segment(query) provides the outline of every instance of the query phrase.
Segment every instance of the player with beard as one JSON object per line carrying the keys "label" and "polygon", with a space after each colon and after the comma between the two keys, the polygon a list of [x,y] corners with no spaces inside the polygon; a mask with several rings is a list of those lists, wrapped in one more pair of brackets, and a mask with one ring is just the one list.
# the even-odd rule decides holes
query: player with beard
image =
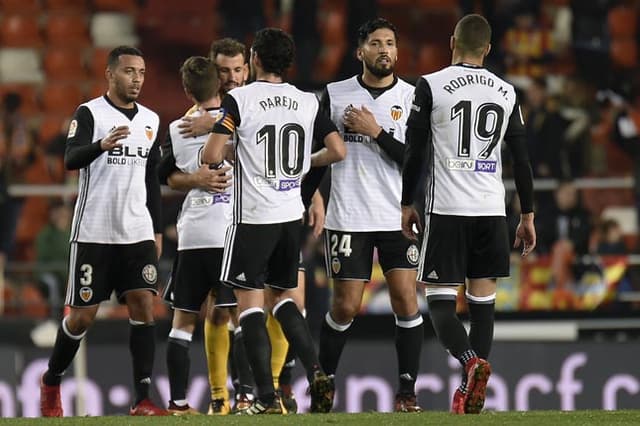
{"label": "player with beard", "polygon": [[[208,414],[225,414],[229,413],[228,394],[226,387],[227,356],[231,347],[234,353],[231,359],[236,368],[232,368],[232,373],[239,376],[233,380],[236,390],[234,411],[241,411],[250,405],[252,388],[247,385],[251,373],[243,361],[242,329],[233,316],[236,315],[235,308],[225,309],[215,308],[212,296],[208,300],[204,332],[212,401]],[[288,412],[297,412],[297,405],[291,386],[292,371],[295,365],[295,355],[289,345],[279,324],[270,313],[267,317],[267,327],[272,347],[272,368],[274,379],[274,385],[281,395],[283,403]],[[245,48],[243,44],[231,38],[225,38],[213,42],[210,51],[210,58],[216,63],[220,85],[220,95],[221,99],[232,89],[244,85],[248,77],[248,69],[244,55]],[[192,114],[198,107],[193,107],[178,126],[182,137],[198,137],[209,133],[217,119],[210,114]],[[325,217],[324,204],[321,194],[316,190],[311,200],[308,211],[308,224],[312,229],[313,238],[318,238],[322,231]],[[305,277],[304,266],[301,261],[298,274],[298,287],[290,292],[300,311],[304,314],[305,286]],[[225,175],[221,170],[201,170],[214,180]],[[231,318],[233,339],[228,338],[227,327]]]}
{"label": "player with beard", "polygon": [[377,18],[362,25],[358,32],[357,58],[364,64],[362,74],[345,80],[328,84],[322,100],[322,107],[338,128],[346,143],[348,153],[346,160],[331,165],[331,188],[325,227],[325,257],[328,275],[334,280],[332,302],[321,329],[319,356],[321,364],[327,374],[334,375],[351,326],[360,309],[366,282],[370,280],[375,247],[378,251],[379,260],[387,281],[396,325],[395,341],[398,360],[399,387],[395,400],[395,412],[421,412],[416,400],[415,388],[423,337],[423,320],[418,308],[416,288],[416,278],[419,255],[417,246],[401,234],[401,166],[405,149],[404,138],[414,88],[393,74],[397,58],[397,32],[395,26],[385,19]]}
{"label": "player with beard", "polygon": [[[234,170],[234,216],[232,225],[227,229],[222,280],[233,287],[238,300],[239,318],[245,336],[244,342],[257,387],[258,397],[243,414],[278,414],[283,412],[272,380],[271,347],[265,324],[264,306],[269,307],[305,368],[310,386],[311,412],[329,412],[333,390],[331,382],[321,369],[307,324],[291,295],[291,290],[296,288],[304,205],[301,196],[302,179],[310,168],[326,165],[344,158],[345,147],[332,122],[321,114],[315,94],[303,92],[283,81],[283,76],[293,61],[294,45],[290,35],[277,28],[265,28],[256,33],[250,57],[251,70],[256,79],[252,84],[232,90],[221,102],[225,117],[216,124],[202,153],[202,161],[217,167],[224,158],[223,149],[229,135],[235,134],[236,163]],[[313,139],[324,142],[325,147],[311,155],[311,143]]]}
{"label": "player with beard", "polygon": [[[229,356],[232,346],[232,341],[240,341],[242,337],[241,329],[238,324],[235,306],[216,304],[215,295],[212,291],[207,298],[207,303],[204,330],[205,349],[209,376],[211,399],[208,415],[225,415],[230,413],[229,394],[227,387],[228,365]],[[217,67],[217,78],[220,84],[218,103],[231,89],[244,85],[249,72],[246,62],[246,46],[235,39],[223,38],[212,43],[209,56]],[[197,188],[216,192],[229,191],[229,183],[228,167],[216,170],[203,166],[190,173],[186,173],[175,167],[175,160],[169,146],[162,160],[164,171],[160,173],[171,178],[166,180],[172,188],[187,191]],[[194,105],[175,127],[178,133],[175,137],[185,140],[192,138],[201,138],[210,132],[217,119],[217,114],[206,113],[202,106]],[[236,371],[232,371],[232,377],[237,371],[236,408],[243,409],[251,404],[252,378],[248,363],[241,361],[247,357],[242,353],[243,344],[233,346],[235,362]],[[229,336],[229,326],[233,336]]]}
{"label": "player with beard", "polygon": [[143,84],[145,75],[145,62],[140,51],[134,47],[120,46],[110,51],[105,75],[108,82],[107,94],[80,105],[70,123],[65,154],[65,167],[69,170],[79,170],[79,187],[72,226],[67,296],[65,302],[71,311],[62,321],[41,386],[41,412],[44,417],[63,417],[60,395],[61,377],[74,358],[81,340],[95,319],[100,302],[109,299],[113,290],[120,301],[127,305],[131,330],[129,343],[133,364],[135,399],[130,415],[168,415],[167,411],[156,406],[148,399],[155,351],[155,331],[153,313],[153,297],[156,293],[157,264],[161,246],[160,189],[156,168],[159,157],[157,138],[159,119],[157,114],[136,102]]}

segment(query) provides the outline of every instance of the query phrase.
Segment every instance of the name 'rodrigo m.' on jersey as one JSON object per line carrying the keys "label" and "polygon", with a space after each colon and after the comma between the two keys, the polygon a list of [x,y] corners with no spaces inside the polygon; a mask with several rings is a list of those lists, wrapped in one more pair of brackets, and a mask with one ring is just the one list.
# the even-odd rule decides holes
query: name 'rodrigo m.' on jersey
{"label": "name 'rodrigo m.' on jersey", "polygon": [[[505,191],[502,178],[501,144],[512,120],[522,121],[513,86],[484,68],[461,65],[453,65],[437,72],[423,76],[431,90],[431,124],[433,152],[433,169],[427,185],[426,204],[428,211],[439,214],[470,216],[505,216]],[[411,108],[421,109],[420,104]]]}

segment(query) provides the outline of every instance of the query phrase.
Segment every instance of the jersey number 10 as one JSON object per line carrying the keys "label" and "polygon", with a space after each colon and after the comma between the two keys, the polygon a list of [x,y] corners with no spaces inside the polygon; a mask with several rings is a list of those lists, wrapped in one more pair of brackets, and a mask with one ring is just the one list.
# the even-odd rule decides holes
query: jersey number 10
{"label": "jersey number 10", "polygon": [[475,116],[472,123],[472,102],[467,100],[462,100],[452,107],[451,112],[451,120],[459,120],[458,137],[458,157],[470,158],[471,130],[472,124],[474,129],[475,137],[480,140],[488,143],[483,150],[479,153],[478,158],[482,159],[486,159],[490,156],[500,139],[504,116],[504,111],[502,107],[495,103],[482,103],[475,111]]}
{"label": "jersey number 10", "polygon": [[[287,123],[282,126],[277,133],[275,125],[265,125],[256,134],[258,145],[264,142],[265,152],[265,178],[276,178],[276,167],[279,167],[283,175],[290,178],[297,178],[302,173],[304,158],[304,151],[305,133],[303,127],[296,123]],[[296,145],[292,149],[292,144]]]}

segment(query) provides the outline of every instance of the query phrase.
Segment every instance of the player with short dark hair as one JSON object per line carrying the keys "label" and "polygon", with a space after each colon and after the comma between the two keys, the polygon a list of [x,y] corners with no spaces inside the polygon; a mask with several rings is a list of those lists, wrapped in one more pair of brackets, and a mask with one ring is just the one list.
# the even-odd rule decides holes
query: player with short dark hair
{"label": "player with short dark hair", "polygon": [[396,28],[391,22],[378,17],[363,24],[358,31],[357,57],[362,63],[363,73],[342,81],[328,84],[323,97],[323,108],[341,131],[349,153],[346,160],[331,166],[331,187],[325,229],[325,257],[328,275],[333,279],[334,284],[331,308],[322,325],[320,340],[320,361],[327,374],[334,376],[354,318],[360,310],[365,284],[371,277],[374,248],[377,248],[381,265],[387,281],[396,324],[396,348],[398,360],[399,388],[395,398],[395,412],[421,412],[416,400],[415,388],[423,337],[423,320],[417,304],[416,281],[418,250],[416,244],[402,235],[400,224],[401,165],[405,147],[404,136],[414,87],[400,79],[393,73],[398,54]]}
{"label": "player with short dark hair", "polygon": [[46,417],[61,417],[60,384],[62,376],[74,358],[81,340],[94,321],[100,302],[108,299],[114,290],[119,300],[127,305],[131,327],[130,347],[133,363],[133,378],[136,397],[129,415],[168,415],[167,411],[150,402],[149,395],[155,348],[155,331],[153,313],[153,296],[156,292],[157,265],[161,247],[160,192],[156,166],[159,156],[157,138],[159,119],[157,114],[136,102],[144,81],[145,63],[141,52],[134,47],[120,46],[110,52],[105,74],[108,81],[107,94],[82,104],[77,109],[69,127],[64,163],[68,170],[79,170],[79,187],[72,227],[67,295],[64,303],[70,306],[70,313],[63,319],[41,386],[41,414]]}
{"label": "player with short dark hair", "polygon": [[[407,131],[407,151],[403,169],[402,206],[402,227],[406,237],[415,238],[413,227],[420,227],[420,219],[413,205],[415,191],[421,170],[426,164],[427,178],[424,231],[418,279],[427,284],[426,293],[430,315],[437,337],[450,354],[463,365],[463,381],[453,397],[452,412],[460,414],[481,412],[484,404],[487,383],[492,369],[487,361],[492,343],[497,278],[509,276],[510,251],[505,213],[505,191],[502,178],[501,143],[505,142],[512,154],[515,182],[521,205],[520,223],[517,228],[514,246],[523,245],[522,257],[526,256],[535,248],[536,238],[534,223],[532,174],[527,151],[524,124],[514,87],[483,67],[483,62],[490,49],[491,28],[483,16],[472,14],[464,17],[457,23],[450,44],[452,51],[452,65],[433,73],[422,76],[417,83]],[[459,286],[465,285],[470,318],[470,330],[468,334],[456,314],[456,300]]]}
{"label": "player with short dark hair", "polygon": [[[319,106],[314,94],[303,92],[283,81],[283,74],[293,61],[294,46],[291,37],[280,29],[267,28],[257,32],[250,56],[251,70],[256,79],[254,83],[231,90],[221,103],[225,116],[215,126],[202,154],[203,161],[217,168],[223,159],[223,148],[230,134],[236,133],[235,151],[233,224],[228,228],[225,246],[222,280],[233,287],[238,301],[239,316],[244,335],[244,342],[257,387],[258,396],[244,414],[283,413],[280,399],[275,393],[271,368],[271,347],[265,325],[264,305],[272,308],[273,315],[280,323],[287,339],[304,365],[310,385],[311,411],[326,412],[331,408],[325,395],[332,391],[331,382],[320,367],[307,324],[288,292],[296,287],[300,244],[300,227],[304,208],[300,194],[302,179],[311,166],[326,165],[344,158],[344,145],[334,126],[318,112]],[[324,141],[325,147],[311,156],[311,137]]]}
{"label": "player with short dark hair", "polygon": [[[174,263],[171,280],[165,289],[164,298],[171,303],[174,310],[172,325],[167,344],[167,365],[171,395],[168,411],[175,415],[198,414],[197,410],[189,406],[186,397],[190,361],[188,351],[202,304],[211,294],[215,295],[212,302],[219,307],[231,307],[237,305],[232,291],[219,281],[225,232],[231,216],[231,193],[219,186],[226,186],[224,181],[217,181],[217,174],[211,176],[207,166],[199,164],[198,155],[207,137],[185,137],[179,134],[180,118],[170,124],[166,142],[163,146],[163,156],[160,169],[160,177],[163,182],[168,182],[172,188],[188,190],[177,220],[178,242],[178,253]],[[219,116],[220,97],[216,64],[208,58],[196,56],[186,59],[180,70],[185,94],[197,107],[193,115],[206,114],[213,117]],[[221,387],[226,390],[227,368],[223,370],[224,382]],[[227,165],[223,172],[229,171],[231,167]]]}

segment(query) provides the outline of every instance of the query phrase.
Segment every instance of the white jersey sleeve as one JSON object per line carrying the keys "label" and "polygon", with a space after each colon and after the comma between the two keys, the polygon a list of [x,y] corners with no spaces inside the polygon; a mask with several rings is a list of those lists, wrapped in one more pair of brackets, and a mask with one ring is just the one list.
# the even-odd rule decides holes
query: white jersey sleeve
{"label": "white jersey sleeve", "polygon": [[[422,77],[428,84],[431,94],[431,109],[421,113],[430,114],[433,154],[433,163],[426,190],[426,211],[439,214],[467,216],[505,216],[505,191],[502,179],[501,145],[516,103],[516,94],[513,86],[484,68],[461,65],[453,65],[442,70]],[[421,105],[414,105],[417,110]]]}
{"label": "white jersey sleeve", "polygon": [[[177,221],[178,241],[178,250],[182,250],[224,247],[224,239],[227,226],[231,223],[232,215],[232,187],[223,193],[208,192],[197,188],[191,189],[186,195]],[[183,137],[179,132],[178,125],[182,120],[176,120],[170,124],[169,128],[171,144],[176,166],[179,170],[185,173],[194,173],[200,166],[200,153],[208,137],[208,134],[196,137]],[[218,109],[207,112],[218,119],[222,115]],[[197,111],[193,114],[198,115],[202,113]]]}
{"label": "white jersey sleeve", "polygon": [[335,230],[356,232],[377,231],[396,231],[401,229],[401,214],[400,203],[402,182],[400,166],[384,153],[380,146],[368,136],[355,133],[344,126],[343,117],[345,109],[350,105],[359,108],[363,106],[371,111],[379,125],[397,140],[404,143],[407,119],[410,111],[414,87],[398,78],[394,86],[375,98],[370,93],[359,81],[357,76],[349,79],[329,84],[327,90],[329,101],[330,118],[335,123],[344,139],[347,150],[346,160],[331,165],[331,188],[325,228]]}
{"label": "white jersey sleeve", "polygon": [[[145,182],[147,160],[150,150],[156,139],[159,125],[159,118],[156,113],[137,103],[138,111],[131,120],[102,97],[98,97],[80,106],[87,107],[93,120],[92,143],[96,143],[104,138],[114,127],[126,125],[130,130],[130,136],[120,141],[122,146],[101,154],[88,165],[80,170],[78,194],[72,224],[71,241],[111,244],[126,244],[155,239],[152,221],[147,205],[147,192]],[[78,124],[72,122],[69,132],[69,138],[73,135]]]}

